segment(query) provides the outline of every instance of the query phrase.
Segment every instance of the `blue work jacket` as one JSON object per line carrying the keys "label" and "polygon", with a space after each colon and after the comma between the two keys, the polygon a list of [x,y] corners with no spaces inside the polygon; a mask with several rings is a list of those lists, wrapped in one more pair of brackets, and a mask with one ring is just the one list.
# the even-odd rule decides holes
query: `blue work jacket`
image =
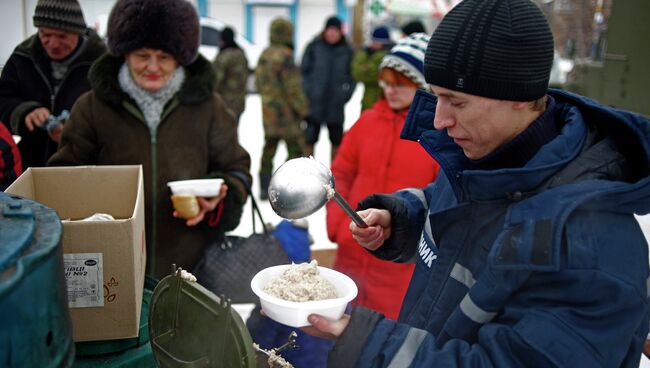
{"label": "blue work jacket", "polygon": [[648,246],[634,215],[650,212],[650,122],[639,115],[612,109],[587,98],[560,91],[548,92],[556,101],[554,116],[561,134],[545,145],[522,167],[493,170],[473,170],[460,148],[442,131],[433,130],[436,97],[420,90],[415,98],[401,137],[416,140],[439,162],[442,170],[437,180],[424,189],[406,189],[391,195],[375,195],[361,202],[361,208],[386,208],[392,212],[392,235],[374,255],[398,262],[416,262],[416,267],[397,322],[365,308],[354,308],[350,324],[331,352],[329,366],[394,367],[638,367],[643,344],[648,333]]}

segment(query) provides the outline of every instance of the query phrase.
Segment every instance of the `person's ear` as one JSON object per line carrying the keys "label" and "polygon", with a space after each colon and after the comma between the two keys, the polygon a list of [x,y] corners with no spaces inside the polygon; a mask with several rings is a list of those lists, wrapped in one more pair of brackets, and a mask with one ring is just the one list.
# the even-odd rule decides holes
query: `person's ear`
{"label": "person's ear", "polygon": [[525,109],[531,105],[531,102],[514,101],[512,104],[512,106],[513,110],[520,111]]}

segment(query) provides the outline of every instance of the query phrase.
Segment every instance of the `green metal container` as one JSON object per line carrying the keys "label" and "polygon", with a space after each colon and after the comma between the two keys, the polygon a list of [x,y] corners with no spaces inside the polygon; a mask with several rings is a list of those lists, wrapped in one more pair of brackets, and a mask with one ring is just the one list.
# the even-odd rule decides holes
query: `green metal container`
{"label": "green metal container", "polygon": [[61,223],[55,211],[37,202],[13,196],[0,192],[0,367],[71,367],[74,357],[74,345],[72,339],[72,327],[68,310],[62,253],[60,242],[62,231]]}
{"label": "green metal container", "polygon": [[647,44],[647,38],[650,33],[650,24],[643,15],[650,11],[650,2],[646,0],[614,0],[612,5],[611,15],[608,21],[606,37],[607,48],[602,61],[579,62],[572,71],[573,81],[567,84],[566,89],[595,99],[604,104],[650,116],[650,94],[647,89],[650,84],[650,74],[647,69],[650,62],[650,48]]}
{"label": "green metal container", "polygon": [[222,297],[218,297],[197,283],[184,280],[175,273],[162,279],[155,289],[152,297],[149,314],[149,333],[154,354],[159,367],[188,367],[197,368],[202,367],[255,368],[257,358],[251,337],[239,314],[231,308],[230,301]]}

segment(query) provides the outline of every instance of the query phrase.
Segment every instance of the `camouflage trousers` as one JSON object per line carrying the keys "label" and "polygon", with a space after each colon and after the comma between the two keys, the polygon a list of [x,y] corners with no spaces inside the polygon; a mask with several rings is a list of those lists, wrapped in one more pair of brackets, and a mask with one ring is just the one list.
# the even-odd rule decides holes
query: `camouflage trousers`
{"label": "camouflage trousers", "polygon": [[303,155],[304,145],[304,137],[302,133],[299,129],[288,129],[284,137],[265,135],[265,142],[262,154],[260,169],[260,176],[265,175],[271,175],[273,171],[273,159],[276,153],[278,144],[283,139],[287,147],[288,155],[288,159],[299,157]]}

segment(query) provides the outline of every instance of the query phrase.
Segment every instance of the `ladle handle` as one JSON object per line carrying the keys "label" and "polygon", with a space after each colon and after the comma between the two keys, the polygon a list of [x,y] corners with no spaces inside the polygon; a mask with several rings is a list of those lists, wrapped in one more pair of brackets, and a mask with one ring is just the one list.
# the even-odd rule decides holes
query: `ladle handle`
{"label": "ladle handle", "polygon": [[367,228],[368,226],[362,218],[354,211],[343,197],[337,192],[335,192],[333,198],[336,202],[343,210],[353,221],[357,226],[363,228]]}

